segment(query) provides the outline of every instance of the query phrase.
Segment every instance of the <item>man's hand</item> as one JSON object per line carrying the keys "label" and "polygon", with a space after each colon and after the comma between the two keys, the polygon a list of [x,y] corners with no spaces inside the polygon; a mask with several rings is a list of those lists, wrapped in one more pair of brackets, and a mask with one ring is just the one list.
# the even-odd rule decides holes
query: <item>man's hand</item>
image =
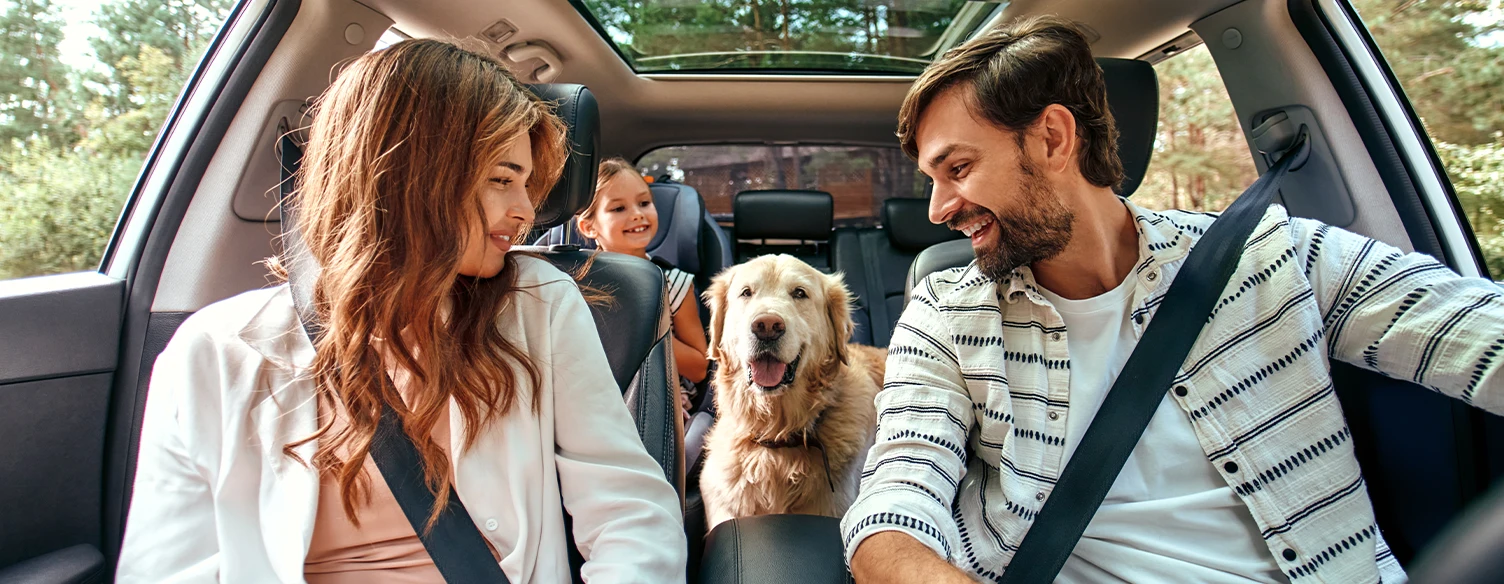
{"label": "man's hand", "polygon": [[887,531],[872,535],[863,540],[852,557],[851,566],[855,581],[862,584],[933,583],[938,584],[975,584],[971,578],[913,537],[897,531]]}

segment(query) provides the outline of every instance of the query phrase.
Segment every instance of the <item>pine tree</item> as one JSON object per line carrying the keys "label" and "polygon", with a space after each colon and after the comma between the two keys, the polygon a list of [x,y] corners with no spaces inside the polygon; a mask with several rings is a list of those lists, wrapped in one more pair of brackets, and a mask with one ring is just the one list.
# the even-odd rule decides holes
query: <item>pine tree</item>
{"label": "pine tree", "polygon": [[41,136],[57,144],[72,143],[68,123],[73,111],[68,91],[70,75],[69,69],[61,62],[58,47],[63,38],[62,23],[58,8],[49,0],[13,0],[0,18],[0,151],[7,150],[34,136]]}

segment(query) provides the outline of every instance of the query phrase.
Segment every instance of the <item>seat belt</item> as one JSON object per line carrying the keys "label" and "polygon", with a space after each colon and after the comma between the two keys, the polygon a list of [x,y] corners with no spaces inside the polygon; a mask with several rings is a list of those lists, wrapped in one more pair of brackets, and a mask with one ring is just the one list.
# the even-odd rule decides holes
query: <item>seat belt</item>
{"label": "seat belt", "polygon": [[1299,168],[1309,155],[1309,138],[1303,126],[1282,157],[1220,216],[1194,246],[1166,294],[1163,301],[1110,390],[999,582],[1003,584],[1045,584],[1053,581],[1063,567],[1144,432],[1239,263],[1245,243],[1266,212],[1284,177],[1294,168]]}
{"label": "seat belt", "polygon": [[[875,244],[863,241],[865,233],[857,232],[857,239],[863,259],[867,291],[867,296],[864,300],[868,309],[872,342],[874,347],[887,347],[891,339],[892,327],[886,304],[886,296],[882,281],[879,262]],[[886,237],[886,234],[879,233],[878,235]],[[892,225],[886,227],[892,230]]]}
{"label": "seat belt", "polygon": [[[507,584],[509,580],[451,484],[447,503],[429,531],[427,523],[437,500],[426,484],[423,461],[415,443],[402,427],[400,417],[390,405],[384,404],[369,453],[401,509],[445,581],[451,584],[488,583]],[[286,268],[295,308],[309,341],[314,345],[321,328],[310,305],[311,282],[304,280],[309,276],[299,269],[308,263],[293,259]],[[301,162],[302,151],[289,135],[279,140],[281,175],[279,206],[284,227],[291,222],[286,204],[293,190],[293,179]],[[299,238],[289,230],[284,230],[286,245],[299,251],[287,255],[294,256],[306,253]],[[389,378],[383,375],[384,390],[395,394]]]}

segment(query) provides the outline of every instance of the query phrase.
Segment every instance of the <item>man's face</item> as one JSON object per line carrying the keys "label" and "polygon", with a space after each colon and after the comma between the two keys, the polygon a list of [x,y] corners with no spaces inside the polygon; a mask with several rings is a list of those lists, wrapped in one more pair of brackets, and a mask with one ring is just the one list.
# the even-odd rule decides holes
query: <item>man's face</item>
{"label": "man's face", "polygon": [[969,235],[982,272],[998,280],[1017,267],[1052,258],[1064,250],[1070,239],[1074,215],[1063,203],[1043,170],[1029,154],[1031,142],[1044,139],[1001,129],[972,111],[970,88],[963,84],[941,91],[920,115],[916,136],[921,171],[933,179],[934,187],[929,209],[929,220]]}

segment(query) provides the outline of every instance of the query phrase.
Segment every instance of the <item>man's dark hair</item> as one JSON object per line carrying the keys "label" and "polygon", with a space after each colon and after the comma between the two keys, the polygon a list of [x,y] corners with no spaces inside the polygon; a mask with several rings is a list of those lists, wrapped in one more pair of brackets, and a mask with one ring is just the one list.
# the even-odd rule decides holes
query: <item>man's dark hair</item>
{"label": "man's dark hair", "polygon": [[971,106],[977,115],[1006,131],[1021,132],[1037,121],[1047,106],[1057,103],[1072,112],[1080,141],[1079,166],[1084,177],[1093,185],[1117,189],[1125,174],[1117,152],[1118,132],[1109,108],[1102,71],[1094,59],[1086,37],[1074,23],[1053,17],[1035,17],[1003,25],[946,52],[943,57],[928,67],[913,84],[899,112],[898,135],[904,151],[911,157],[918,158],[916,139],[919,116],[935,97],[949,88],[966,83],[971,89]]}

